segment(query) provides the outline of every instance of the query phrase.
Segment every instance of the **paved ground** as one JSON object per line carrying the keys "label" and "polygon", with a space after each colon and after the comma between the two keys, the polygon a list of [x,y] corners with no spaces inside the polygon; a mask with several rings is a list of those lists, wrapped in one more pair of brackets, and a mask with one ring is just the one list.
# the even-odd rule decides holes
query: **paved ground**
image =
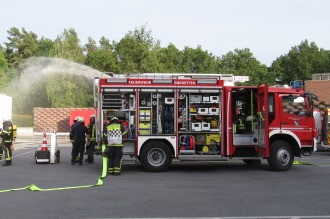
{"label": "paved ground", "polygon": [[[251,168],[246,166],[241,162],[210,162],[206,163],[188,162],[175,162],[168,172],[162,173],[149,173],[144,171],[140,165],[132,164],[126,164],[123,168],[123,173],[120,177],[110,176],[104,180],[104,186],[91,188],[61,191],[41,192],[19,191],[4,193],[0,193],[1,200],[0,211],[1,218],[67,218],[132,217],[207,217],[270,216],[317,216],[330,215],[330,152],[323,152],[302,160],[311,163],[317,164],[321,166],[305,165],[294,165],[289,172],[274,172],[269,170],[266,162],[259,168]],[[101,157],[96,158],[96,163],[80,166],[71,166],[69,161],[70,147],[65,140],[60,141],[61,145],[62,160],[60,164],[35,164],[33,157],[35,146],[30,139],[24,139],[17,143],[12,167],[0,167],[0,189],[23,187],[33,183],[42,188],[58,187],[94,184],[101,171]]]}

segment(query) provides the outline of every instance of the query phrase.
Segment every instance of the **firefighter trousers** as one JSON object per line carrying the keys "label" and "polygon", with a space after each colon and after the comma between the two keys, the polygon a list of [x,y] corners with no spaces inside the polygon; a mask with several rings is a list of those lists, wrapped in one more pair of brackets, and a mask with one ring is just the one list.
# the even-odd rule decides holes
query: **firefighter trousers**
{"label": "firefighter trousers", "polygon": [[94,161],[94,157],[93,155],[95,148],[97,144],[95,141],[89,141],[91,142],[87,145],[86,146],[86,154],[88,150],[88,152],[89,152],[87,156],[88,156],[87,159],[89,162],[93,162]]}
{"label": "firefighter trousers", "polygon": [[11,148],[12,142],[6,142],[1,144],[2,146],[0,151],[1,155],[0,153],[0,159],[2,159],[2,156],[4,152],[5,162],[5,163],[10,165],[12,161],[12,152]]}
{"label": "firefighter trousers", "polygon": [[73,160],[74,145],[74,141],[71,141],[72,145],[71,159],[72,162],[74,159],[77,163],[79,161],[79,157],[75,157]]}
{"label": "firefighter trousers", "polygon": [[71,156],[72,156],[72,162],[76,162],[76,156],[77,158],[80,153],[79,162],[80,163],[82,163],[83,158],[84,154],[85,146],[85,141],[80,141],[82,142],[76,141],[75,141],[73,145]]}
{"label": "firefighter trousers", "polygon": [[109,165],[108,166],[108,172],[111,174],[116,173],[114,174],[119,174],[121,170],[121,165],[123,154],[123,146],[107,146],[109,147],[108,152]]}

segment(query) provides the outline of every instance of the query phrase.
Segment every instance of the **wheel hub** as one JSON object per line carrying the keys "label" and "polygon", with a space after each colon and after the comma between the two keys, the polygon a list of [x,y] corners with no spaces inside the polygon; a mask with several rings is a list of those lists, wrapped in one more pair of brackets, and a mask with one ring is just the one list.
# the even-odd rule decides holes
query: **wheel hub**
{"label": "wheel hub", "polygon": [[282,148],[278,150],[277,157],[281,164],[282,165],[284,166],[288,164],[290,159],[290,157],[289,152],[284,148]]}
{"label": "wheel hub", "polygon": [[162,149],[158,148],[154,148],[150,150],[148,154],[148,160],[151,165],[156,166],[160,166],[165,163],[166,158],[166,154],[165,153]]}

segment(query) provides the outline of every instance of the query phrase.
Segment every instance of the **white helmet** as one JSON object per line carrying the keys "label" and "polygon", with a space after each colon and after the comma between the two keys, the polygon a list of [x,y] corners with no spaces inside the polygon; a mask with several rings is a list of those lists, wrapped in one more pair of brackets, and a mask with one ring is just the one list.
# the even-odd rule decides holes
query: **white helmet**
{"label": "white helmet", "polygon": [[78,122],[82,122],[83,123],[85,121],[84,118],[85,117],[79,117]]}
{"label": "white helmet", "polygon": [[90,116],[90,118],[94,117],[95,119],[95,115],[94,114]]}
{"label": "white helmet", "polygon": [[78,121],[80,117],[78,115],[75,119],[75,121]]}

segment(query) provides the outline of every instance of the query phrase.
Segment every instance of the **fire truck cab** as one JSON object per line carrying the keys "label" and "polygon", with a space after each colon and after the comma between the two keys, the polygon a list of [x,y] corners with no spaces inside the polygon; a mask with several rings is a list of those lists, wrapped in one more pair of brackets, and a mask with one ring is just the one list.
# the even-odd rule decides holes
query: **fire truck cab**
{"label": "fire truck cab", "polygon": [[313,117],[312,102],[306,93],[300,88],[257,86],[235,86],[233,82],[242,82],[247,81],[249,77],[218,74],[190,74],[144,73],[142,74],[112,74],[108,77],[94,79],[94,101],[97,118],[97,138],[100,143],[104,137],[105,131],[111,117],[117,116],[127,132],[123,137],[123,153],[136,158],[147,171],[164,171],[169,168],[173,159],[177,159],[181,161],[220,161],[236,159],[242,160],[249,165],[261,164],[261,159],[266,159],[271,169],[279,171],[289,170],[294,160],[294,156],[311,155],[315,149],[315,139],[317,135]]}

